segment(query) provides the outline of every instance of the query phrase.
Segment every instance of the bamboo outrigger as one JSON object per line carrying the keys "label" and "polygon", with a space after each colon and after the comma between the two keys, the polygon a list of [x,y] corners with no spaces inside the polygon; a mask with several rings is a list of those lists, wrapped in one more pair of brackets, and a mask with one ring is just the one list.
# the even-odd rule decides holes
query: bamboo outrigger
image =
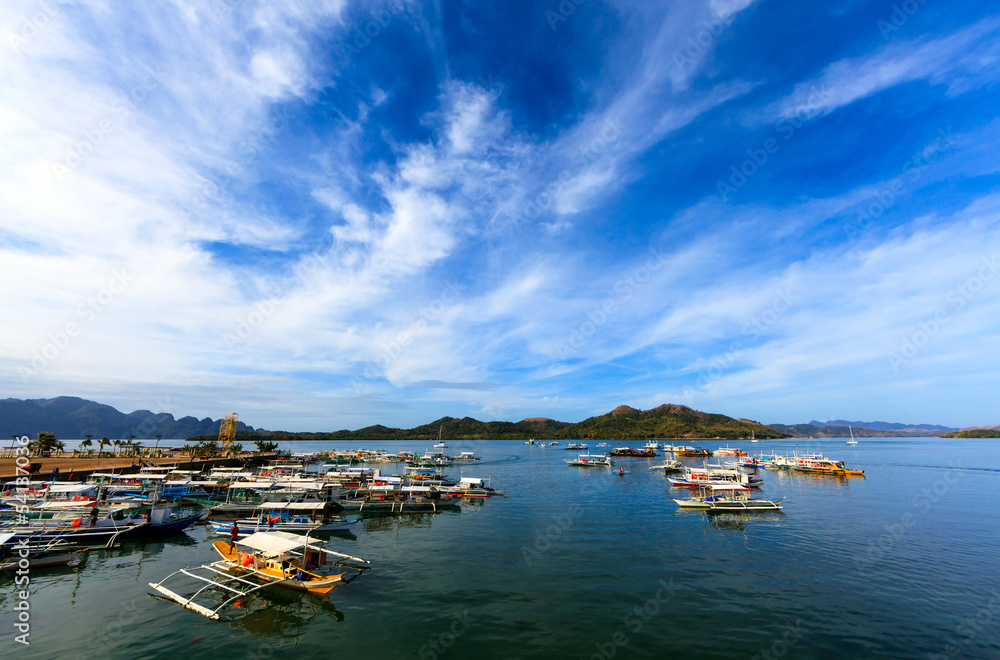
{"label": "bamboo outrigger", "polygon": [[[219,619],[222,611],[234,602],[265,587],[277,585],[323,597],[336,586],[348,580],[346,572],[333,575],[322,575],[312,572],[328,562],[329,555],[341,558],[331,563],[348,565],[361,571],[371,565],[367,560],[331,551],[319,541],[311,541],[308,537],[282,532],[258,532],[235,542],[235,548],[226,541],[214,541],[213,546],[222,559],[213,563],[176,571],[157,583],[148,583],[152,588],[167,598],[186,608],[215,620]],[[169,579],[180,574],[206,584],[186,598],[162,585]],[[201,595],[220,589],[231,595],[214,608],[195,602]]]}

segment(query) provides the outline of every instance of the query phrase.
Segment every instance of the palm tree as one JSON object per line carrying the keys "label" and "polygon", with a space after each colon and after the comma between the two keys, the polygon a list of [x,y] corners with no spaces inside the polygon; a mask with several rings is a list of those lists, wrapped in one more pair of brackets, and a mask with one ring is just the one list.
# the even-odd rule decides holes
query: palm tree
{"label": "palm tree", "polygon": [[188,454],[190,460],[194,460],[195,456],[199,453],[200,449],[202,448],[198,445],[185,444],[182,448],[182,452]]}
{"label": "palm tree", "polygon": [[27,447],[37,455],[49,453],[55,449],[64,447],[63,443],[57,440],[56,436],[49,432],[39,432],[36,440],[29,442]]}
{"label": "palm tree", "polygon": [[108,445],[112,444],[108,437],[104,435],[99,442],[99,452],[98,457],[100,457],[103,452],[103,448]]}
{"label": "palm tree", "polygon": [[92,444],[91,436],[87,436],[84,440],[80,442],[79,448],[81,452],[86,449],[89,454],[90,446],[91,448]]}
{"label": "palm tree", "polygon": [[230,446],[229,451],[233,454],[239,454],[243,452],[243,445],[240,443],[235,443]]}

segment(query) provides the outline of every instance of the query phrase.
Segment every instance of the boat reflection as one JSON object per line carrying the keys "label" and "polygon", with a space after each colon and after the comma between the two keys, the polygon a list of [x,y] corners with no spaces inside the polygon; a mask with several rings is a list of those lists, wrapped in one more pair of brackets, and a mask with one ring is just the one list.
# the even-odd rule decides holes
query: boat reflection
{"label": "boat reflection", "polygon": [[279,590],[267,590],[262,592],[256,592],[235,603],[229,610],[230,627],[244,630],[253,635],[268,638],[296,639],[304,633],[308,625],[319,618],[326,618],[341,623],[345,617],[329,600],[310,595],[302,596]]}

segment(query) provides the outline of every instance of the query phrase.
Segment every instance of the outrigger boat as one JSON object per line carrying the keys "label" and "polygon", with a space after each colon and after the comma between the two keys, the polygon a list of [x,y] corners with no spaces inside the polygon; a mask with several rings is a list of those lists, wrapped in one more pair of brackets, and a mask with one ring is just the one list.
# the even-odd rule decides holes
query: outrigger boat
{"label": "outrigger boat", "polygon": [[672,472],[684,470],[684,465],[681,461],[666,459],[663,464],[649,467],[648,470],[651,471],[662,470],[665,472]]}
{"label": "outrigger boat", "polygon": [[[328,505],[323,502],[269,502],[260,505],[253,517],[238,519],[236,523],[243,536],[260,531],[276,531],[298,533],[306,533],[348,531],[359,519],[332,518],[324,513]],[[210,524],[216,534],[230,534],[232,521],[211,521]]]}
{"label": "outrigger boat", "polygon": [[579,454],[577,458],[565,461],[569,466],[586,467],[609,467],[615,464],[608,456],[600,454]]}
{"label": "outrigger boat", "polygon": [[754,499],[750,497],[750,489],[741,485],[728,483],[730,484],[706,484],[699,487],[699,494],[696,498],[684,499],[671,498],[682,508],[695,508],[713,511],[780,511],[784,497],[777,500]]}
{"label": "outrigger boat", "polygon": [[821,458],[823,459],[815,459],[796,465],[792,469],[796,471],[823,474],[851,476],[864,476],[864,471],[847,469],[844,462],[831,459]]}
{"label": "outrigger boat", "polygon": [[679,450],[675,449],[675,453],[679,456],[686,457],[709,457],[713,456],[713,452],[705,448],[689,447],[685,447]]}
{"label": "outrigger boat", "polygon": [[[222,559],[213,563],[176,571],[157,583],[149,583],[150,587],[172,601],[212,619],[218,620],[222,611],[231,604],[258,590],[275,585],[313,594],[325,598],[334,587],[349,580],[348,573],[321,575],[314,572],[327,563],[347,565],[360,571],[370,567],[369,561],[331,551],[320,541],[312,540],[308,537],[282,532],[258,532],[236,542],[234,548],[229,542],[221,540],[213,542],[213,547]],[[164,582],[177,575],[183,575],[206,584],[186,598],[164,586]],[[195,601],[199,596],[220,590],[233,595],[225,599],[213,609]],[[330,555],[341,558],[334,562],[327,562]]]}

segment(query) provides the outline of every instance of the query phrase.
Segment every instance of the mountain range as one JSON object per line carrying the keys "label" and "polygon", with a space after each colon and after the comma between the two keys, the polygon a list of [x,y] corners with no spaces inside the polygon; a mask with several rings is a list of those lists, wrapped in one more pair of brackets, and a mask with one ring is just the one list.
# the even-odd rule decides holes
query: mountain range
{"label": "mountain range", "polygon": [[[58,438],[77,439],[92,435],[99,438],[104,436],[114,439],[132,437],[147,439],[160,435],[168,439],[186,438],[195,435],[218,433],[221,420],[203,419],[187,416],[176,419],[170,413],[154,413],[148,410],[138,410],[125,414],[110,406],[76,397],[63,396],[50,399],[33,399],[23,400],[10,398],[0,400],[0,438],[16,435],[26,435],[33,438],[41,431],[53,432]],[[252,428],[238,421],[238,430],[252,431]]]}
{"label": "mountain range", "polygon": [[[753,435],[760,439],[788,437],[843,437],[849,434],[849,425],[857,437],[934,436],[959,430],[940,425],[837,420],[790,425],[776,424],[766,425],[747,419],[698,411],[682,405],[666,404],[644,411],[623,405],[607,413],[574,424],[541,417],[530,417],[517,422],[482,421],[467,417],[462,418],[446,417],[409,429],[374,425],[355,430],[295,433],[257,429],[238,422],[238,438],[242,443],[256,439],[285,440],[422,440],[443,437],[451,439],[619,439],[674,438],[735,440]],[[133,436],[145,439],[159,435],[169,439],[201,439],[217,436],[220,420],[187,416],[176,419],[172,414],[138,410],[125,414],[110,406],[77,397],[62,396],[50,399],[0,399],[0,437],[27,435],[34,437],[41,431],[51,432],[64,439],[82,438],[87,435],[121,438]],[[978,427],[984,430],[995,430],[999,427]]]}

